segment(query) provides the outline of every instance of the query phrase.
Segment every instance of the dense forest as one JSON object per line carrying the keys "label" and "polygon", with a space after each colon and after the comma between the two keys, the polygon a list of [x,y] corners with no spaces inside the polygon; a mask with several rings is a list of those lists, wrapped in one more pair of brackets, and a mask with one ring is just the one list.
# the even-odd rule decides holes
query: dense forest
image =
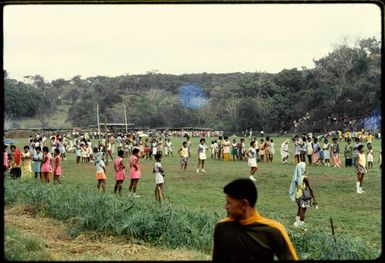
{"label": "dense forest", "polygon": [[[353,46],[346,41],[335,46],[334,50],[320,59],[314,60],[315,68],[285,69],[275,74],[264,72],[244,72],[217,74],[208,73],[175,75],[164,74],[154,71],[141,75],[133,75],[127,74],[115,77],[99,76],[84,78],[78,75],[68,80],[60,78],[47,83],[42,75],[25,76],[25,82],[9,79],[4,69],[5,119],[27,117],[38,118],[43,129],[51,126],[44,120],[63,102],[70,103],[69,116],[62,116],[75,127],[85,127],[96,124],[96,105],[99,104],[101,122],[124,122],[123,105],[126,105],[127,120],[136,126],[153,128],[160,127],[204,127],[235,132],[240,132],[251,128],[268,132],[293,131],[295,122],[298,130],[318,132],[333,129],[353,129],[362,128],[364,118],[368,116],[379,115],[381,108],[381,42],[374,38],[359,39]],[[189,88],[198,91],[198,95],[186,92]]]}

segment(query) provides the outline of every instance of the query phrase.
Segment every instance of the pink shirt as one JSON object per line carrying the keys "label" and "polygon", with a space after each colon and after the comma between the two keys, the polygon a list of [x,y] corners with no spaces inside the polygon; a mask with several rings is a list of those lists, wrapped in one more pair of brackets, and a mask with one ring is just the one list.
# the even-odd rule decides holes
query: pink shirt
{"label": "pink shirt", "polygon": [[3,158],[4,156],[3,163],[4,167],[7,169],[9,165],[8,160],[8,154],[5,150],[5,152],[3,152]]}
{"label": "pink shirt", "polygon": [[[141,175],[140,170],[140,163],[138,157],[134,156],[136,155],[131,155],[129,160],[130,166],[130,178],[133,179],[139,179]],[[138,169],[136,170],[134,166],[135,165],[136,165]]]}
{"label": "pink shirt", "polygon": [[115,174],[115,180],[125,180],[125,171],[123,167],[124,167],[122,160],[123,160],[122,158],[118,156],[115,160],[114,162]]}
{"label": "pink shirt", "polygon": [[52,171],[51,162],[50,164],[51,158],[51,157],[50,153],[47,153],[47,154],[43,156],[43,160],[45,156],[46,158],[45,162],[44,160],[41,167],[41,172],[47,173],[45,172],[50,172]]}
{"label": "pink shirt", "polygon": [[60,159],[58,154],[55,158],[54,156],[53,163],[53,171],[54,175],[57,174],[55,175],[60,176],[62,174],[62,170],[60,164]]}

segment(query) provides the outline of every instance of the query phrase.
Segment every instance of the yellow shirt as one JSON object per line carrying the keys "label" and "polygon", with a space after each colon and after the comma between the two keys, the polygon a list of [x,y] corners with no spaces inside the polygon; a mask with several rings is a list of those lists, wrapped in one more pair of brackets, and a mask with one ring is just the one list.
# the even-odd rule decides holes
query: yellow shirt
{"label": "yellow shirt", "polygon": [[358,160],[358,164],[363,167],[365,168],[366,166],[366,158],[365,153],[357,153]]}
{"label": "yellow shirt", "polygon": [[179,153],[182,158],[187,158],[188,156],[188,148],[186,147],[187,148],[182,147],[180,153]]}
{"label": "yellow shirt", "polygon": [[302,196],[302,192],[304,188],[305,190],[306,186],[304,182],[304,178],[307,177],[303,175],[301,178],[301,180],[299,184],[297,185],[296,194],[296,199],[300,198]]}

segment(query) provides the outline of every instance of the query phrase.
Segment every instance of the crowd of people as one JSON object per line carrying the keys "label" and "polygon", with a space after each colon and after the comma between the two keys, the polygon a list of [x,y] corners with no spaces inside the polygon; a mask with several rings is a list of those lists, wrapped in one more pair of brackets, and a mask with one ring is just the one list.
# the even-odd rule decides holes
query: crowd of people
{"label": "crowd of people", "polygon": [[[153,172],[155,183],[155,199],[159,202],[165,199],[164,181],[165,170],[161,162],[163,156],[174,157],[172,137],[165,133],[156,134],[151,137],[141,132],[126,134],[111,134],[100,139],[97,145],[92,145],[90,136],[85,134],[59,134],[48,139],[43,135],[38,134],[28,139],[28,143],[20,154],[20,162],[16,161],[17,151],[15,145],[11,145],[9,152],[4,144],[4,170],[10,169],[10,177],[17,178],[39,178],[43,182],[61,185],[60,178],[62,174],[61,162],[66,160],[66,153],[71,152],[76,154],[75,164],[94,163],[96,170],[97,189],[106,192],[106,166],[109,161],[113,162],[115,184],[114,189],[114,194],[121,194],[126,176],[126,167],[124,158],[128,158],[129,184],[128,195],[136,198],[140,197],[137,193],[138,186],[141,176],[141,159],[154,159]],[[310,180],[306,174],[306,166],[343,167],[355,167],[356,181],[356,194],[362,194],[366,192],[362,189],[364,177],[368,170],[373,168],[374,155],[372,144],[374,139],[380,139],[380,133],[375,137],[368,131],[351,132],[347,131],[325,134],[317,136],[310,134],[295,135],[291,140],[287,139],[280,145],[280,156],[283,165],[288,165],[290,156],[296,165],[289,191],[289,198],[298,204],[294,227],[305,229],[305,211],[312,206],[318,208],[314,191],[311,186]],[[258,163],[264,162],[269,163],[273,162],[275,154],[275,147],[273,138],[266,136],[258,139],[254,136],[243,138],[223,136],[219,135],[217,140],[211,140],[211,144],[207,145],[205,137],[201,137],[196,148],[197,158],[196,173],[206,173],[206,161],[209,155],[212,160],[231,161],[245,161],[250,168],[250,172],[246,180],[254,185],[257,180],[254,176],[258,170]],[[254,208],[256,200],[253,196],[257,191],[246,182],[240,181],[224,187],[227,195],[226,207],[229,217],[225,221],[218,223],[215,230],[213,259],[220,260],[227,252],[230,242],[224,242],[225,235],[221,234],[221,229],[227,229],[237,232],[229,222],[237,221],[246,226],[254,222],[263,222],[280,230],[274,234],[286,240],[279,249],[280,257],[287,259],[294,259],[298,257],[295,253],[284,229],[274,221],[261,217]],[[180,161],[179,173],[185,176],[193,148],[190,135],[184,134],[185,139],[177,151]],[[250,187],[252,194],[242,192],[237,184]],[[243,215],[233,211],[235,204],[243,207]],[[229,256],[241,256],[244,250],[240,249]],[[381,149],[378,155],[380,168],[382,168]],[[265,256],[270,258],[270,253],[266,252]],[[261,251],[265,250],[260,246]]]}

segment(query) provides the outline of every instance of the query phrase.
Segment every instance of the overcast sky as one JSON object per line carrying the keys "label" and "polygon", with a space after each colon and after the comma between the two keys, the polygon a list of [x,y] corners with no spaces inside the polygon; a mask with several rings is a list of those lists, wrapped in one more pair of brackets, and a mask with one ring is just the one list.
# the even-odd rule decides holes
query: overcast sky
{"label": "overcast sky", "polygon": [[351,39],[374,37],[381,40],[381,15],[380,8],[373,4],[275,4],[217,5],[211,5],[13,5],[4,7],[4,67],[11,78],[22,80],[25,75],[41,74],[47,81],[59,78],[69,79],[76,75],[87,77],[101,75],[112,77],[127,74],[144,74],[149,71],[157,70],[161,73],[177,74],[206,72],[211,73],[246,72],[264,71],[274,73],[286,68],[314,67],[313,59],[319,59],[333,50],[333,45],[340,42],[345,35]]}

